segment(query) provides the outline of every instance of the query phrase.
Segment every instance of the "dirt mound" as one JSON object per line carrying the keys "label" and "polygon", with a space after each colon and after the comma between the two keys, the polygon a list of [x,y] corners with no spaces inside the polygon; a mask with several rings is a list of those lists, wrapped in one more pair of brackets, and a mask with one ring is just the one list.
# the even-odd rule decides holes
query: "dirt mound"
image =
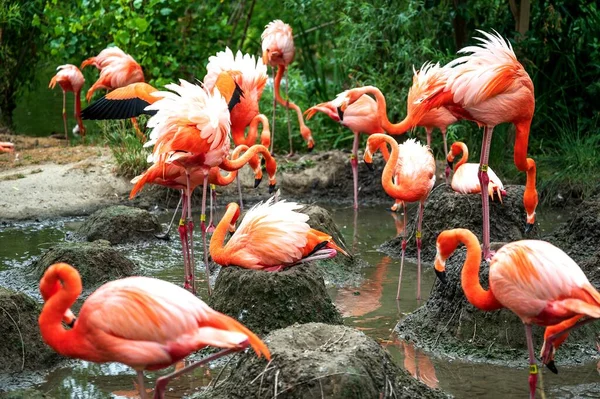
{"label": "dirt mound", "polygon": [[252,398],[276,396],[278,398],[381,398],[443,398],[448,397],[439,390],[434,390],[414,379],[410,375],[395,364],[388,353],[375,341],[359,331],[345,326],[335,326],[317,323],[308,323],[274,331],[265,338],[272,355],[272,360],[270,364],[250,351],[238,362],[230,377],[214,389],[203,392],[199,397],[222,398]]}
{"label": "dirt mound", "polygon": [[333,304],[327,293],[321,273],[311,264],[306,264],[289,268],[280,272],[270,272],[250,270],[234,267],[222,268],[216,280],[213,293],[209,299],[208,304],[214,309],[238,319],[254,332],[260,335],[276,329],[286,327],[295,323],[320,322],[331,324],[342,324],[341,316]]}
{"label": "dirt mound", "polygon": [[[456,193],[448,185],[442,184],[434,189],[427,200],[424,212],[422,236],[422,260],[426,262],[433,262],[435,257],[437,236],[444,230],[455,228],[465,228],[470,230],[482,241],[482,220],[481,199],[480,195],[467,195]],[[523,205],[524,186],[509,185],[505,187],[507,195],[503,200],[503,204],[496,200],[490,203],[490,241],[505,243],[527,238],[536,238],[538,234],[536,226],[526,237],[524,232],[526,215]],[[416,232],[417,216],[417,209],[408,210],[410,217],[407,228],[408,243],[406,253],[408,257],[416,258],[416,246],[414,237]],[[400,257],[402,236],[393,239],[383,244],[380,249],[392,256]]]}
{"label": "dirt mound", "polygon": [[77,235],[87,241],[108,240],[112,245],[141,240],[155,239],[154,235],[161,232],[161,226],[156,216],[151,214],[145,210],[121,205],[117,205],[98,210],[86,219],[79,229]]}
{"label": "dirt mound", "polygon": [[0,286],[0,337],[3,337],[0,341],[0,372],[18,372],[24,369],[33,370],[50,367],[62,359],[58,354],[51,349],[43,342],[38,325],[38,318],[42,308],[36,301],[24,294],[8,290]]}
{"label": "dirt mound", "polygon": [[[403,339],[414,341],[417,345],[429,351],[466,360],[503,364],[507,362],[515,366],[524,366],[527,358],[527,348],[523,323],[517,316],[507,309],[490,312],[481,311],[468,302],[461,287],[460,272],[466,258],[465,248],[461,248],[446,262],[446,267],[448,282],[444,285],[436,280],[429,301],[404,319],[397,325],[396,330]],[[584,361],[598,355],[593,344],[600,326],[591,324],[572,332],[566,342],[556,353],[556,362],[559,369],[561,365]],[[543,340],[543,328],[534,326],[533,330],[536,353],[541,347]],[[489,267],[486,262],[482,262],[480,276],[481,285],[487,290]]]}
{"label": "dirt mound", "polygon": [[124,256],[118,251],[110,246],[107,241],[100,240],[92,243],[85,242],[81,243],[61,243],[51,248],[38,259],[31,267],[32,278],[39,281],[48,267],[53,264],[59,262],[65,262],[75,267],[79,272],[81,276],[84,289],[96,287],[103,283],[125,277],[134,275],[137,270],[137,266],[130,260]]}

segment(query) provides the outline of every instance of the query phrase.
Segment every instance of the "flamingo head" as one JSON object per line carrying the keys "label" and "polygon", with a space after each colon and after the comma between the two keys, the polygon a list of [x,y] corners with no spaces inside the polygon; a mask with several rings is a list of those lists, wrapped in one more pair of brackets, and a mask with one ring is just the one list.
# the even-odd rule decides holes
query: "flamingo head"
{"label": "flamingo head", "polygon": [[229,232],[234,233],[236,228],[235,225],[240,215],[240,209],[238,204],[233,202],[228,204],[226,208],[227,213],[230,209],[234,209],[234,213],[232,218],[230,222],[229,231]]}
{"label": "flamingo head", "polygon": [[446,260],[453,254],[457,247],[459,242],[454,235],[455,235],[454,230],[446,230],[439,234],[436,243],[436,255],[434,263],[434,267],[436,274],[440,281],[444,284],[447,282],[446,271]]}
{"label": "flamingo head", "polygon": [[314,148],[315,143],[312,134],[311,130],[306,126],[301,126],[301,134],[307,143],[307,147],[309,152],[311,152]]}

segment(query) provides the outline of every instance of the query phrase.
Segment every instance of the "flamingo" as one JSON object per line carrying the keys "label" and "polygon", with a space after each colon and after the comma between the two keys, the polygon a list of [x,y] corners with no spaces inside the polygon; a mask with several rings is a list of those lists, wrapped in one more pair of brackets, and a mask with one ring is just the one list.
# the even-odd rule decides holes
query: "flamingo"
{"label": "flamingo", "polygon": [[[521,318],[525,326],[529,357],[530,371],[529,382],[531,399],[535,397],[538,371],[534,354],[531,325],[551,326],[547,332],[541,361],[556,373],[553,355],[558,339],[570,330],[590,321],[600,318],[600,293],[593,287],[577,264],[561,250],[548,242],[533,240],[522,240],[506,244],[492,257],[489,268],[489,290],[484,290],[479,281],[479,273],[482,256],[479,240],[472,232],[466,229],[444,230],[437,238],[437,252],[435,260],[435,271],[441,282],[446,283],[445,262],[462,242],[467,248],[467,257],[462,269],[461,278],[462,287],[469,302],[479,309],[486,311],[508,308]],[[588,319],[580,320],[583,316]]]}
{"label": "flamingo", "polygon": [[[363,95],[355,102],[346,108],[345,112],[341,112],[340,107],[345,99],[345,94],[341,93],[337,98],[332,101],[319,104],[308,109],[305,113],[307,120],[311,119],[317,112],[321,112],[327,115],[333,120],[350,129],[354,135],[352,154],[350,158],[353,176],[354,196],[354,210],[358,209],[358,157],[359,133],[364,133],[368,135],[385,132],[377,115],[377,102],[367,95]],[[385,161],[389,156],[385,143],[381,148]]]}
{"label": "flamingo", "polygon": [[[403,134],[415,126],[421,126],[425,128],[427,135],[427,145],[431,147],[431,133],[437,127],[441,132],[443,137],[445,156],[449,156],[446,137],[447,127],[458,120],[445,106],[429,110],[425,113],[417,116],[418,107],[415,101],[430,92],[432,87],[436,87],[445,82],[443,71],[439,64],[425,63],[419,71],[413,70],[413,83],[408,93],[407,104],[407,115],[404,120],[396,124],[392,124],[387,117],[387,107],[385,97],[377,87],[367,86],[348,90],[338,95],[340,112],[344,114],[347,108],[366,94],[372,94],[377,99],[377,114],[384,131],[393,135]],[[445,173],[446,183],[448,184],[450,169],[446,168]]]}
{"label": "flamingo", "polygon": [[0,142],[0,153],[10,153],[14,152],[14,144],[10,142]]}
{"label": "flamingo", "polygon": [[[425,202],[435,183],[435,160],[429,147],[422,145],[414,139],[409,139],[399,146],[393,137],[383,134],[373,134],[368,138],[364,156],[365,163],[369,166],[372,162],[372,157],[383,142],[391,145],[391,153],[382,174],[382,185],[387,194],[396,200],[402,201],[404,213],[404,225],[406,225],[406,202],[419,202],[419,212],[416,236],[418,277],[417,278],[417,299],[421,300],[421,229]],[[400,299],[400,291],[406,245],[406,231],[403,229],[402,252],[397,294],[396,299]]]}
{"label": "flamingo", "polygon": [[[204,86],[211,91],[219,74],[223,72],[228,72],[233,76],[236,83],[241,89],[242,93],[239,103],[230,113],[232,138],[236,146],[244,144],[250,146],[256,143],[258,123],[262,123],[263,131],[261,135],[261,144],[268,148],[270,144],[270,134],[267,116],[259,113],[259,102],[268,78],[266,65],[260,59],[256,60],[254,56],[238,51],[235,56],[228,46],[225,51],[218,52],[215,56],[211,56],[207,65],[207,73],[204,78]],[[258,176],[262,171],[257,156],[248,163]],[[238,176],[237,182],[240,199],[240,206],[243,210],[241,186]],[[250,126],[249,133],[245,138],[245,129]]]}
{"label": "flamingo", "polygon": [[[87,298],[73,327],[67,331],[61,324],[64,314],[82,292],[81,278],[77,270],[66,263],[58,263],[49,267],[40,281],[40,290],[45,298],[45,303],[39,318],[39,324],[43,341],[61,355],[98,363],[119,362],[135,369],[137,373],[140,396],[146,398],[143,370],[156,370],[168,367],[191,354],[207,346],[214,346],[225,349],[217,353],[157,380],[154,398],[163,398],[166,386],[171,379],[194,369],[207,362],[228,354],[251,346],[259,357],[270,359],[270,352],[264,343],[253,333],[236,320],[214,310],[188,291],[166,281],[145,277],[131,277],[108,282],[99,288]],[[45,291],[55,291],[49,296]]]}
{"label": "flamingo", "polygon": [[243,268],[270,271],[278,271],[297,264],[316,260],[334,258],[338,251],[348,257],[348,254],[335,243],[331,236],[311,228],[308,224],[308,215],[295,211],[303,207],[294,202],[279,201],[274,203],[274,196],[265,202],[257,204],[247,212],[244,218],[227,243],[224,243],[226,234],[236,222],[240,214],[239,206],[235,203],[228,204],[225,214],[217,226],[210,243],[210,252],[213,260],[222,266],[236,265]]}
{"label": "flamingo", "polygon": [[75,65],[69,64],[57,66],[58,73],[50,80],[49,87],[52,90],[58,82],[63,92],[63,106],[62,111],[65,135],[65,139],[68,140],[66,106],[66,92],[73,92],[75,96],[74,116],[77,121],[77,127],[73,129],[73,133],[81,132],[82,137],[85,137],[86,130],[80,115],[81,111],[81,101],[80,97],[82,88],[85,81],[82,73]]}
{"label": "flamingo", "polygon": [[[262,58],[264,63],[270,65],[273,71],[274,92],[273,109],[273,116],[271,130],[271,152],[273,150],[275,123],[275,112],[276,102],[285,107],[287,115],[290,150],[289,155],[293,154],[291,130],[289,115],[289,108],[294,109],[297,114],[300,128],[300,132],[307,144],[309,151],[314,148],[314,143],[311,130],[305,125],[300,107],[289,101],[288,92],[289,84],[288,73],[288,66],[292,63],[295,53],[292,30],[291,26],[280,20],[275,20],[266,25],[261,37],[262,43]],[[286,101],[281,97],[280,90],[280,85],[285,73],[286,79]],[[277,76],[275,76],[275,67],[277,67]]]}
{"label": "flamingo", "polygon": [[[447,157],[448,166],[452,168],[455,157],[462,153],[462,157],[454,167],[454,172],[451,183],[452,190],[462,194],[477,194],[481,193],[481,189],[480,182],[477,175],[478,169],[478,164],[474,163],[465,163],[468,159],[468,148],[464,142],[454,142],[451,147],[451,150]],[[488,187],[489,196],[493,201],[494,193],[498,195],[500,202],[502,202],[502,196],[506,195],[502,182],[490,167],[488,171],[490,179],[490,183]]]}

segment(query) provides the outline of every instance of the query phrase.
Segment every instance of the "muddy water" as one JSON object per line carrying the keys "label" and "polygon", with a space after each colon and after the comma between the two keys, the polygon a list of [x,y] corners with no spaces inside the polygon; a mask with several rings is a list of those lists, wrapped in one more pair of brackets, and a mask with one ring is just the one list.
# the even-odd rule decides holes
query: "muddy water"
{"label": "muddy water", "polygon": [[[402,231],[402,225],[394,220],[391,213],[382,211],[381,207],[360,209],[355,230],[352,208],[334,208],[334,218],[344,234],[347,242],[370,266],[363,268],[364,279],[358,286],[328,289],[343,315],[346,324],[360,329],[386,346],[398,362],[416,378],[431,386],[440,388],[460,398],[482,397],[493,398],[527,397],[527,372],[525,368],[515,369],[465,362],[458,359],[440,358],[420,351],[411,345],[396,338],[392,331],[399,319],[420,305],[416,298],[416,265],[410,261],[405,264],[400,302],[395,300],[400,261],[383,255],[376,250],[377,246]],[[0,376],[0,392],[27,387],[33,387],[54,397],[93,398],[112,398],[137,397],[134,382],[135,374],[128,367],[113,363],[101,365],[79,361],[67,361],[47,375],[31,374],[25,377]],[[53,243],[65,240],[81,223],[80,218],[49,223],[17,224],[0,228],[0,284],[18,289],[38,298],[37,285],[26,278],[24,268],[36,256]],[[154,276],[179,284],[182,278],[179,241],[174,239],[169,242],[158,242],[151,245],[123,246],[123,250],[140,265],[143,274]],[[547,398],[598,397],[600,380],[594,363],[562,369],[558,376],[544,371],[543,382]],[[210,369],[199,369],[195,374],[172,381],[166,397],[177,398],[190,394],[208,384],[220,371],[219,364]],[[426,300],[435,278],[431,265],[425,264],[423,268],[422,285],[423,301]],[[545,215],[542,228],[548,230],[563,222],[551,213],[539,212],[540,216]],[[146,373],[147,388],[151,388],[153,380],[162,373]],[[205,296],[205,281],[199,281],[200,295]],[[197,238],[198,257],[200,254],[200,234]]]}

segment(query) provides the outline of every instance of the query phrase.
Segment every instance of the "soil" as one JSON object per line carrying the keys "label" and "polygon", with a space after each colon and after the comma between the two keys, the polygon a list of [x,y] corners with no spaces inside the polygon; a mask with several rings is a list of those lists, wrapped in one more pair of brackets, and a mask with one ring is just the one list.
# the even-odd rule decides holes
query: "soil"
{"label": "soil", "polygon": [[18,372],[24,370],[36,370],[50,367],[59,362],[62,358],[45,344],[42,340],[38,325],[38,318],[41,311],[41,305],[25,294],[16,292],[0,287],[0,337],[3,337],[0,341],[0,372]]}
{"label": "soil", "polygon": [[272,332],[264,339],[271,352],[272,359],[269,365],[264,358],[258,358],[251,350],[246,353],[220,385],[197,396],[203,398],[254,398],[275,396],[279,398],[311,398],[315,397],[338,398],[444,398],[449,397],[438,390],[434,390],[414,379],[410,375],[395,364],[388,353],[375,341],[356,329],[344,326],[335,326],[317,323],[299,324]]}
{"label": "soil", "polygon": [[[465,228],[470,230],[482,241],[482,222],[481,199],[480,195],[466,195],[457,193],[445,184],[441,184],[433,190],[425,204],[422,232],[422,244],[421,259],[425,262],[433,262],[435,258],[437,236],[444,230],[455,228]],[[501,204],[497,199],[490,202],[490,242],[505,243],[528,238],[538,238],[539,234],[536,226],[528,235],[524,233],[526,215],[523,205],[524,186],[512,185],[506,185],[507,195]],[[407,243],[406,256],[415,259],[417,254],[415,239],[418,209],[415,207],[408,210]],[[382,244],[381,250],[394,257],[401,257],[401,251],[402,235]]]}
{"label": "soil", "polygon": [[233,266],[222,268],[216,280],[213,293],[208,301],[209,306],[216,310],[234,317],[255,333],[262,335],[276,329],[286,327],[296,323],[319,322],[331,324],[342,324],[342,318],[327,293],[322,275],[313,264],[307,264],[292,267],[280,272],[269,272],[243,269]]}
{"label": "soil", "polygon": [[94,241],[99,239],[108,240],[112,245],[143,240],[156,239],[155,235],[161,232],[162,228],[156,216],[149,213],[148,211],[132,207],[120,205],[117,205],[99,210],[87,218],[78,231],[77,235],[87,241]]}
{"label": "soil", "polygon": [[[486,362],[519,367],[524,365],[528,358],[523,322],[513,313],[506,309],[490,312],[484,312],[476,308],[468,302],[461,287],[460,272],[466,258],[465,248],[460,248],[446,263],[447,284],[435,282],[430,296],[426,303],[401,321],[396,328],[401,338],[415,343],[426,350],[470,361]],[[567,340],[556,354],[556,365],[560,369],[561,365],[580,363],[598,356],[598,352],[593,345],[600,330],[597,323],[587,325],[572,332]],[[487,289],[489,267],[485,260],[481,265],[480,280],[483,287]],[[533,326],[534,344],[538,349],[543,341],[543,327]]]}
{"label": "soil", "polygon": [[53,264],[59,262],[64,262],[73,266],[79,271],[83,284],[84,290],[89,291],[106,282],[129,276],[135,275],[138,270],[136,265],[117,250],[111,247],[109,241],[99,240],[92,243],[87,242],[77,243],[63,243],[53,246],[36,261],[30,267],[32,281],[39,281],[48,267]]}

